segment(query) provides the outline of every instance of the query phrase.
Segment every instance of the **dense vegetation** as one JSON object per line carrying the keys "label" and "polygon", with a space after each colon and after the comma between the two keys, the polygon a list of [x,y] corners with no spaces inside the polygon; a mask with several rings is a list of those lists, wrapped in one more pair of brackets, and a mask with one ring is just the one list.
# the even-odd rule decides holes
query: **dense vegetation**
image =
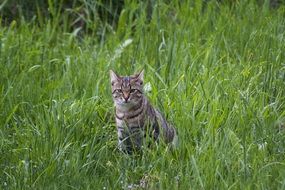
{"label": "dense vegetation", "polygon": [[[40,9],[28,19],[23,15],[10,19],[1,14],[0,41],[0,189],[7,189],[205,189],[285,189],[285,183],[285,7],[281,5],[277,8],[270,7],[268,1],[263,4],[252,1],[235,1],[235,3],[219,3],[215,1],[190,1],[177,1],[158,1],[126,1],[115,20],[107,18],[88,1],[82,1],[83,13],[76,9],[61,11],[64,4],[53,5],[52,1],[48,1],[48,17]],[[143,155],[125,155],[117,150],[117,140],[109,78],[109,69],[113,69],[122,74],[130,74],[145,68],[145,83],[148,87],[147,95],[153,104],[178,128],[180,143],[178,150],[170,151],[164,146],[144,150]],[[79,24],[72,19],[79,17]]]}

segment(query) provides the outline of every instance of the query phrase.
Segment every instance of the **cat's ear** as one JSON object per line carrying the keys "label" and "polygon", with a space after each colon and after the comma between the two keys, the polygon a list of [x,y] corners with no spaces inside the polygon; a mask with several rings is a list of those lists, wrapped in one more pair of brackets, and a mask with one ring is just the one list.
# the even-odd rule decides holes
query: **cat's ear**
{"label": "cat's ear", "polygon": [[144,70],[141,71],[141,72],[137,74],[136,78],[140,80],[142,83],[144,79]]}
{"label": "cat's ear", "polygon": [[111,84],[113,85],[116,80],[117,82],[120,78],[114,71],[110,70],[110,76]]}

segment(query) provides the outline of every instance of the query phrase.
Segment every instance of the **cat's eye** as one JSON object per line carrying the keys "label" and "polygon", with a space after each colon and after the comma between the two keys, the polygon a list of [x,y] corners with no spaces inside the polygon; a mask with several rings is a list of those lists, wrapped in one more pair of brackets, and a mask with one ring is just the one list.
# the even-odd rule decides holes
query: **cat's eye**
{"label": "cat's eye", "polygon": [[122,90],[121,89],[117,89],[116,92],[118,93],[122,93]]}
{"label": "cat's eye", "polygon": [[131,88],[130,93],[134,93],[138,90],[135,89],[132,89]]}

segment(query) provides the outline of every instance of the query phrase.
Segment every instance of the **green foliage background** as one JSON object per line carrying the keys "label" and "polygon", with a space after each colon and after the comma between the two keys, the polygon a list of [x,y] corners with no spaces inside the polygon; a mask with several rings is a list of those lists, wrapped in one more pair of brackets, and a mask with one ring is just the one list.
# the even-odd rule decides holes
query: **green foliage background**
{"label": "green foliage background", "polygon": [[[27,16],[19,10],[16,17],[8,18],[4,11],[11,2],[5,1],[1,4],[0,53],[0,189],[181,189],[285,189],[285,104],[285,8],[282,4],[277,8],[271,8],[269,0],[259,4],[254,1],[237,1],[233,3],[212,1],[151,1],[144,2],[127,0],[118,12],[111,11],[107,14],[104,10],[114,10],[100,1],[75,1],[74,6],[69,7],[63,2],[46,1],[47,13],[42,9],[41,3],[35,6],[36,13]],[[145,83],[151,84],[152,90],[147,95],[151,101],[178,129],[180,141],[179,149],[171,152],[164,146],[144,150],[141,156],[125,155],[118,151],[116,145],[116,132],[109,80],[109,68],[125,75],[138,71],[145,68]]]}

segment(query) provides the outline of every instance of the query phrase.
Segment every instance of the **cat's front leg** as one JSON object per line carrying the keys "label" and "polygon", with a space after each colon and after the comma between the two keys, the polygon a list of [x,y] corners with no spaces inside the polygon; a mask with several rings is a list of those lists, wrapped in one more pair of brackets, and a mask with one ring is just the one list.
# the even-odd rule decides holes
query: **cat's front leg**
{"label": "cat's front leg", "polygon": [[123,134],[123,129],[119,127],[118,127],[117,131],[118,137],[118,148],[121,152],[122,151],[126,148],[124,145],[124,134],[123,136],[124,132]]}

